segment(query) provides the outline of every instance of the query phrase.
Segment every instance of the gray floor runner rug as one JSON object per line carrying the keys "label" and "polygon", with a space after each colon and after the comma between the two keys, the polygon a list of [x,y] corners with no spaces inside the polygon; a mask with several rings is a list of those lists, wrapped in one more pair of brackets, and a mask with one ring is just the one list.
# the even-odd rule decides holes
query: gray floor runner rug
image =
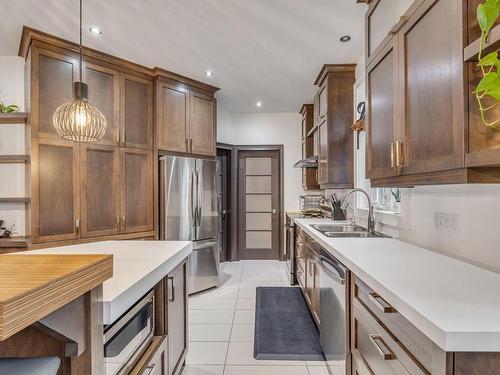
{"label": "gray floor runner rug", "polygon": [[255,324],[254,357],[259,360],[297,360],[320,361],[324,359],[321,350],[318,332],[305,300],[299,288],[291,287],[258,287],[256,291],[256,315]]}

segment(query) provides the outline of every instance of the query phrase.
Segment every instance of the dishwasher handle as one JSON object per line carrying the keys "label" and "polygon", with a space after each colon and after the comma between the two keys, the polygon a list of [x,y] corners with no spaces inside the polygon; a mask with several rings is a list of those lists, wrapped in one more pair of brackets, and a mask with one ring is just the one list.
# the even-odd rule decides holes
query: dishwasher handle
{"label": "dishwasher handle", "polygon": [[319,262],[318,262],[324,272],[331,278],[335,281],[340,284],[345,285],[346,281],[345,276],[345,272],[336,264],[327,258],[323,256],[320,255],[319,258]]}

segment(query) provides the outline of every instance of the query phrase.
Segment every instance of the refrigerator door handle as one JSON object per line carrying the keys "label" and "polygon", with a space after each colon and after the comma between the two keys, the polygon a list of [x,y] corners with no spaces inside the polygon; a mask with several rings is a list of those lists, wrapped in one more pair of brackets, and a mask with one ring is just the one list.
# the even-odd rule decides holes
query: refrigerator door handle
{"label": "refrigerator door handle", "polygon": [[194,172],[191,172],[190,179],[191,177],[190,188],[191,210],[191,216],[193,221],[193,225],[196,229],[197,223],[197,216],[196,212],[197,208],[197,204],[195,204],[194,195],[194,188],[195,190],[194,182],[195,178],[194,176]]}
{"label": "refrigerator door handle", "polygon": [[202,188],[200,185],[200,179],[199,172],[200,171],[196,170],[196,176],[197,196],[197,218],[196,222],[197,228],[199,228],[201,224],[202,206]]}

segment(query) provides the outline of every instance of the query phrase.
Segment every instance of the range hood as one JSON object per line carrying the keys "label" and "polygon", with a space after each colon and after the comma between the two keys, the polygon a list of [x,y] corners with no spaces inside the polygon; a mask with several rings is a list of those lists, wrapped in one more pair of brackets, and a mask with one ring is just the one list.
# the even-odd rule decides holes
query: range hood
{"label": "range hood", "polygon": [[318,166],[318,156],[313,156],[299,161],[296,163],[295,163],[293,167],[298,168],[317,168]]}

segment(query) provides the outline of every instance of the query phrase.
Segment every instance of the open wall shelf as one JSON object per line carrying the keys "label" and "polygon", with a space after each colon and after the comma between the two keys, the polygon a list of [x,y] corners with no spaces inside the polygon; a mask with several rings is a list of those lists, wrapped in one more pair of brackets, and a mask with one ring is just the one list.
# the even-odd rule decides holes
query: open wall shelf
{"label": "open wall shelf", "polygon": [[29,163],[30,161],[30,155],[0,155],[0,164],[4,164],[21,163]]}
{"label": "open wall shelf", "polygon": [[[494,51],[500,48],[500,24],[491,29],[487,42],[483,45],[483,56],[485,56],[489,53]],[[464,61],[468,62],[469,61],[478,61],[479,48],[480,44],[480,39],[476,39],[464,49]]]}
{"label": "open wall shelf", "polygon": [[16,112],[14,113],[0,113],[0,124],[26,124],[28,121],[29,113],[23,112]]}
{"label": "open wall shelf", "polygon": [[31,202],[31,198],[25,197],[0,197],[0,203],[15,204],[19,204],[23,203],[26,204]]}

